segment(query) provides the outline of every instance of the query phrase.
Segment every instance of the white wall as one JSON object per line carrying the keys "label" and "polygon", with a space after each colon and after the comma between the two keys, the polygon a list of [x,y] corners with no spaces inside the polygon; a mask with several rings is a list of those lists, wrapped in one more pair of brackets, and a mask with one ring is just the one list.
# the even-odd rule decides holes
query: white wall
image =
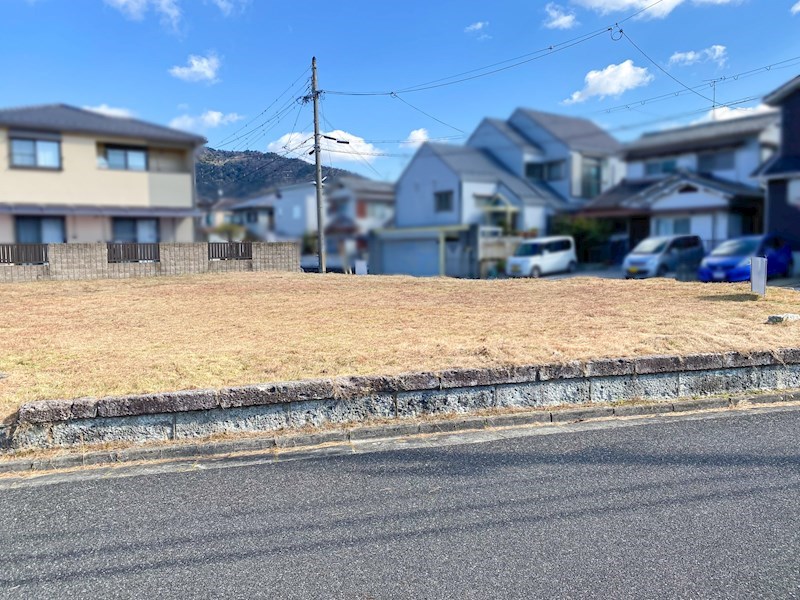
{"label": "white wall", "polygon": [[526,206],[523,211],[525,224],[524,227],[525,230],[536,229],[538,230],[538,235],[543,236],[548,234],[547,227],[547,222],[548,210],[544,207],[530,206]]}
{"label": "white wall", "polygon": [[486,149],[511,171],[520,177],[524,177],[525,153],[493,125],[487,121],[483,121],[473,133],[467,142],[467,145],[476,148]]}
{"label": "white wall", "polygon": [[[418,227],[453,225],[461,223],[461,194],[459,177],[428,147],[422,146],[401,176],[396,185],[396,195],[395,218],[396,227]],[[435,212],[434,193],[438,191],[452,191],[454,195],[453,210],[448,212]]]}
{"label": "white wall", "polygon": [[483,224],[486,213],[478,205],[475,195],[484,196],[493,196],[497,191],[497,187],[495,183],[479,182],[470,182],[466,181],[462,183],[462,189],[463,223],[474,224]]}
{"label": "white wall", "polygon": [[6,214],[0,214],[0,243],[14,243],[15,239],[13,216]]}

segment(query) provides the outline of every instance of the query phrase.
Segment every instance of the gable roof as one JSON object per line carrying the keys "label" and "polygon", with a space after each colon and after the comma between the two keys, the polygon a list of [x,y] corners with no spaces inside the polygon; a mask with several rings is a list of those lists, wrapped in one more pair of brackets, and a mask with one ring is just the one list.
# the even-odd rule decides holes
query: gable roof
{"label": "gable roof", "polygon": [[184,145],[199,146],[206,143],[206,139],[200,136],[132,118],[114,117],[64,104],[51,104],[16,108],[0,109],[0,126],[4,127],[63,133],[81,133],[102,135]]}
{"label": "gable roof", "polygon": [[527,138],[515,127],[507,121],[495,118],[485,118],[483,121],[496,129],[516,146],[525,151],[532,152],[539,152],[542,150],[540,146]]}
{"label": "gable roof", "polygon": [[535,185],[517,176],[508,170],[498,162],[487,152],[481,149],[470,147],[428,142],[424,144],[423,148],[427,147],[453,171],[463,179],[470,181],[490,182],[504,185],[527,205],[548,205],[556,207],[562,207],[567,203],[554,190],[545,184]]}
{"label": "gable roof", "polygon": [[626,179],[595,198],[584,207],[583,211],[593,213],[612,210],[629,211],[636,211],[647,210],[658,199],[671,188],[686,184],[709,188],[722,193],[732,198],[763,198],[763,192],[761,188],[747,185],[708,175],[701,175],[686,171],[679,171],[665,178],[656,181],[639,179],[635,180]]}
{"label": "gable roof", "polygon": [[734,119],[714,121],[645,134],[641,137],[625,146],[624,155],[629,160],[688,151],[695,152],[743,142],[749,138],[760,134],[769,126],[778,122],[780,116],[777,111]]}
{"label": "gable roof", "polygon": [[520,108],[515,112],[520,112],[566,144],[571,149],[584,153],[603,155],[616,154],[622,147],[621,143],[596,124],[588,119],[543,112],[530,109]]}
{"label": "gable roof", "polygon": [[800,173],[800,157],[792,156],[784,156],[780,154],[775,154],[756,169],[753,175],[754,177],[773,178],[782,178],[782,176],[794,175]]}
{"label": "gable roof", "polygon": [[339,187],[345,187],[356,193],[384,195],[394,195],[394,184],[389,182],[379,181],[353,175],[342,175],[335,178],[334,184]]}
{"label": "gable roof", "polygon": [[790,96],[796,92],[800,91],[800,76],[796,77],[765,96],[764,101],[768,106],[779,106]]}

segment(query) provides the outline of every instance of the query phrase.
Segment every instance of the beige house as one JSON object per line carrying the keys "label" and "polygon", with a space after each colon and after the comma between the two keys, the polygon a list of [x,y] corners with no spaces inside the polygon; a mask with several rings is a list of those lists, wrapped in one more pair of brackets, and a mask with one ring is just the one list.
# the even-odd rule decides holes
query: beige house
{"label": "beige house", "polygon": [[0,243],[125,242],[151,243],[160,242],[193,242],[195,236],[196,200],[194,170],[194,152],[207,141],[202,137],[134,119],[113,117],[65,105],[59,104],[0,110]]}

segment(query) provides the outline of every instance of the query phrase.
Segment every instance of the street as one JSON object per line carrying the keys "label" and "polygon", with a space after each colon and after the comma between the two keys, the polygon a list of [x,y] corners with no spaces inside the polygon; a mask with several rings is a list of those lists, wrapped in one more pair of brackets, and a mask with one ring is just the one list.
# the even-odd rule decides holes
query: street
{"label": "street", "polygon": [[718,413],[704,418],[685,418],[580,430],[580,426],[550,435],[533,435],[486,442],[314,458],[273,464],[205,468],[148,475],[91,477],[82,473],[55,483],[11,485],[0,479],[0,596],[6,598],[111,597],[120,598],[251,597],[290,598],[697,598],[800,597],[800,458],[797,439],[800,408],[775,411]]}

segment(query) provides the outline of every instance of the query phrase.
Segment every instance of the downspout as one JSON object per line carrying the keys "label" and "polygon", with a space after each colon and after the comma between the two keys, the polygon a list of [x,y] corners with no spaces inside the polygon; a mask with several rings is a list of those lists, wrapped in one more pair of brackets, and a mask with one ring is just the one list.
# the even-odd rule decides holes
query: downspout
{"label": "downspout", "polygon": [[444,230],[440,230],[439,235],[439,275],[443,277],[446,276],[446,255],[445,251],[446,235]]}

